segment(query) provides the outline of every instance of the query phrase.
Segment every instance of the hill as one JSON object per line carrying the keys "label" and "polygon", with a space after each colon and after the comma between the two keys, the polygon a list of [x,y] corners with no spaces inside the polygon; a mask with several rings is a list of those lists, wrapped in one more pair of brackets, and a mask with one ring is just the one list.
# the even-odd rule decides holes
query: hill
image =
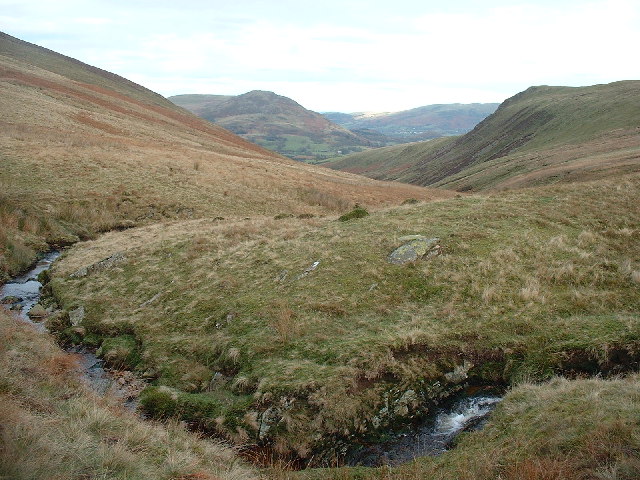
{"label": "hill", "polygon": [[213,95],[181,95],[170,97],[171,101],[216,124],[224,127],[250,141],[294,159],[309,162],[320,160],[347,152],[377,145],[363,136],[358,135],[333,123],[318,113],[306,109],[292,99],[265,91],[252,91],[241,95],[228,97]]}
{"label": "hill", "polygon": [[406,171],[417,164],[430,153],[437,150],[454,141],[458,137],[442,137],[437,139],[421,142],[395,145],[372,149],[335,158],[322,163],[323,166],[333,169],[362,175],[379,180],[398,180],[403,181]]}
{"label": "hill", "polygon": [[[497,188],[523,187],[557,182],[582,181],[640,170],[640,81],[625,81],[587,87],[532,87],[505,101],[495,112],[480,123],[470,132],[433,148],[434,144],[425,143],[406,152],[399,148],[377,152],[373,150],[338,159],[329,166],[350,171],[366,171],[365,175],[377,178],[393,179],[421,185],[440,186],[464,191]],[[398,168],[388,169],[381,160],[382,154],[388,154]]]}
{"label": "hill", "polygon": [[533,87],[505,101],[496,112],[467,134],[448,146],[427,156],[406,174],[412,183],[424,185],[443,185],[461,190],[488,188],[509,188],[542,184],[551,182],[584,180],[607,177],[640,169],[640,81],[626,81],[588,87]]}
{"label": "hill", "polygon": [[472,104],[441,104],[424,106],[404,111],[387,113],[357,113],[349,114],[333,112],[322,113],[323,115],[332,121],[352,131],[368,130],[378,132],[394,142],[413,142],[445,136],[460,135],[469,131],[485,118],[496,110],[499,105],[495,103],[481,104],[476,103]]}
{"label": "hill", "polygon": [[155,93],[120,77],[53,52],[3,34],[0,38],[0,103],[3,112],[0,121],[0,254],[0,275],[19,270],[34,260],[34,251],[46,248],[46,243],[65,244],[92,236],[101,231],[170,219],[258,215],[293,214],[319,214],[347,209],[357,201],[370,207],[401,202],[408,197],[426,198],[444,195],[414,187],[379,183],[294,162],[249,142],[182,109]]}

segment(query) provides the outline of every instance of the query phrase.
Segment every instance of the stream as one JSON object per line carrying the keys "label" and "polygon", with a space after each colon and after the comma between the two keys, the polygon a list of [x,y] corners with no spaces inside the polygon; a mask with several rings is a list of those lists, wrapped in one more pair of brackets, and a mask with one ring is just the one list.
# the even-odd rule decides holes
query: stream
{"label": "stream", "polygon": [[[99,359],[94,353],[83,347],[76,346],[65,349],[68,353],[72,354],[78,361],[80,377],[84,383],[100,396],[110,394],[118,398],[125,407],[133,411],[137,408],[137,395],[142,386],[140,381],[136,379],[131,372],[112,371],[105,368],[103,360]],[[49,269],[55,260],[60,256],[61,252],[53,250],[47,253],[27,272],[14,278],[0,288],[0,302],[22,320],[28,323],[41,332],[47,332],[44,322],[29,317],[28,312],[40,301],[42,284],[36,279],[40,273]]]}
{"label": "stream", "polygon": [[440,455],[452,447],[455,439],[461,432],[476,430],[482,428],[486,422],[489,415],[503,398],[492,392],[488,393],[479,392],[472,395],[466,395],[449,402],[444,406],[436,411],[432,417],[426,420],[409,432],[398,435],[388,441],[374,445],[366,446],[348,458],[346,463],[351,466],[359,465],[372,467],[384,465],[397,465],[409,462],[418,457]]}

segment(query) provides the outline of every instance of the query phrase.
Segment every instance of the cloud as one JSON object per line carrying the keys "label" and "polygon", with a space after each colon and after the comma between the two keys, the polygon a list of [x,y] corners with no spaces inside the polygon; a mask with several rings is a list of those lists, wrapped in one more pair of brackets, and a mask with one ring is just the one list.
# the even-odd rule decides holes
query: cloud
{"label": "cloud", "polygon": [[499,101],[533,84],[581,85],[640,77],[640,66],[634,61],[636,46],[640,44],[640,5],[634,0],[621,0],[508,2],[502,1],[439,3],[436,8],[429,2],[409,0],[400,5],[359,2],[276,2],[248,0],[240,5],[217,2],[190,1],[175,7],[173,2],[132,2],[99,0],[87,3],[71,0],[14,3],[0,0],[0,4],[11,4],[0,19],[15,34],[24,32],[32,42],[42,38],[45,46],[131,78],[166,95],[193,92],[232,94],[255,88],[275,90],[315,109],[365,110],[403,108],[427,103]]}

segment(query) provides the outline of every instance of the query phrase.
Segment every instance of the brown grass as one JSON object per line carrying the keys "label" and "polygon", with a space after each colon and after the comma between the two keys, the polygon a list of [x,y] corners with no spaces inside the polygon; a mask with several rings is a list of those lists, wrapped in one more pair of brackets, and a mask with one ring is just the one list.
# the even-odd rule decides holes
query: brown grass
{"label": "brown grass", "polygon": [[24,267],[24,256],[33,259],[33,250],[45,249],[44,242],[75,241],[110,229],[165,220],[210,217],[241,217],[282,213],[318,215],[343,210],[358,202],[369,207],[398,204],[408,196],[425,200],[447,197],[446,193],[406,185],[380,182],[291,161],[248,142],[181,109],[158,105],[156,96],[149,93],[149,102],[142,101],[144,93],[132,98],[104,87],[75,81],[37,66],[39,62],[23,62],[14,58],[0,57],[0,74],[4,87],[0,92],[3,114],[0,123],[0,185],[4,195],[0,202],[0,270],[6,276]]}
{"label": "brown grass", "polygon": [[232,451],[217,443],[197,438],[175,423],[163,425],[143,420],[125,410],[110,399],[99,399],[87,391],[77,378],[77,363],[73,356],[62,352],[44,335],[0,312],[0,369],[3,373],[0,382],[0,477],[15,480],[110,478],[117,479],[223,479],[247,480],[258,477],[256,473],[239,462]]}

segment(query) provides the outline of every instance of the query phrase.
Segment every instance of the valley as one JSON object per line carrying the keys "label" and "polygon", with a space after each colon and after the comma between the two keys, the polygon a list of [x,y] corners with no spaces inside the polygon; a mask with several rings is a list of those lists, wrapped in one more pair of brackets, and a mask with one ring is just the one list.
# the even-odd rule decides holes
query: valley
{"label": "valley", "polygon": [[385,146],[466,133],[497,108],[498,104],[442,105],[432,105],[399,112],[370,114],[364,113],[349,114],[332,112],[321,114],[306,109],[290,98],[264,91],[252,91],[238,96],[190,94],[171,96],[169,100],[199,116],[225,128],[254,143],[298,161],[315,164],[322,164],[333,157],[341,157],[353,152],[370,151]]}
{"label": "valley", "polygon": [[532,87],[505,101],[498,109],[467,134],[445,140],[412,144],[410,152],[400,145],[339,158],[325,164],[332,168],[359,173],[378,179],[391,179],[419,185],[435,186],[460,191],[477,191],[491,189],[521,188],[560,182],[572,182],[611,177],[621,173],[637,172],[640,167],[640,131],[637,126],[640,115],[640,81],[625,81],[587,87]]}
{"label": "valley", "polygon": [[[640,82],[632,81],[589,87],[533,87],[504,102],[466,134],[374,149],[331,161],[331,168],[299,162],[270,151],[260,108],[271,114],[271,92],[248,92],[251,107],[242,113],[232,96],[181,96],[181,105],[202,115],[209,108],[249,116],[256,130],[243,138],[204,120],[134,82],[5,34],[0,34],[0,274],[4,283],[24,271],[53,247],[63,252],[42,276],[41,318],[49,333],[40,332],[3,309],[0,313],[0,478],[312,479],[532,479],[637,478],[640,473],[640,234],[640,134]],[[422,455],[395,462],[389,439],[426,437],[423,421],[462,395],[471,397],[486,390],[499,392],[483,427],[454,438],[442,429],[436,456]],[[94,351],[107,367],[143,381],[137,414],[127,411],[114,396],[91,393],[78,377],[78,358],[60,348]],[[285,117],[292,100],[281,98],[282,134],[298,136],[299,121]],[[356,143],[356,134],[309,116],[325,132]],[[386,447],[389,461],[354,461]],[[317,145],[332,143],[318,136]]]}

